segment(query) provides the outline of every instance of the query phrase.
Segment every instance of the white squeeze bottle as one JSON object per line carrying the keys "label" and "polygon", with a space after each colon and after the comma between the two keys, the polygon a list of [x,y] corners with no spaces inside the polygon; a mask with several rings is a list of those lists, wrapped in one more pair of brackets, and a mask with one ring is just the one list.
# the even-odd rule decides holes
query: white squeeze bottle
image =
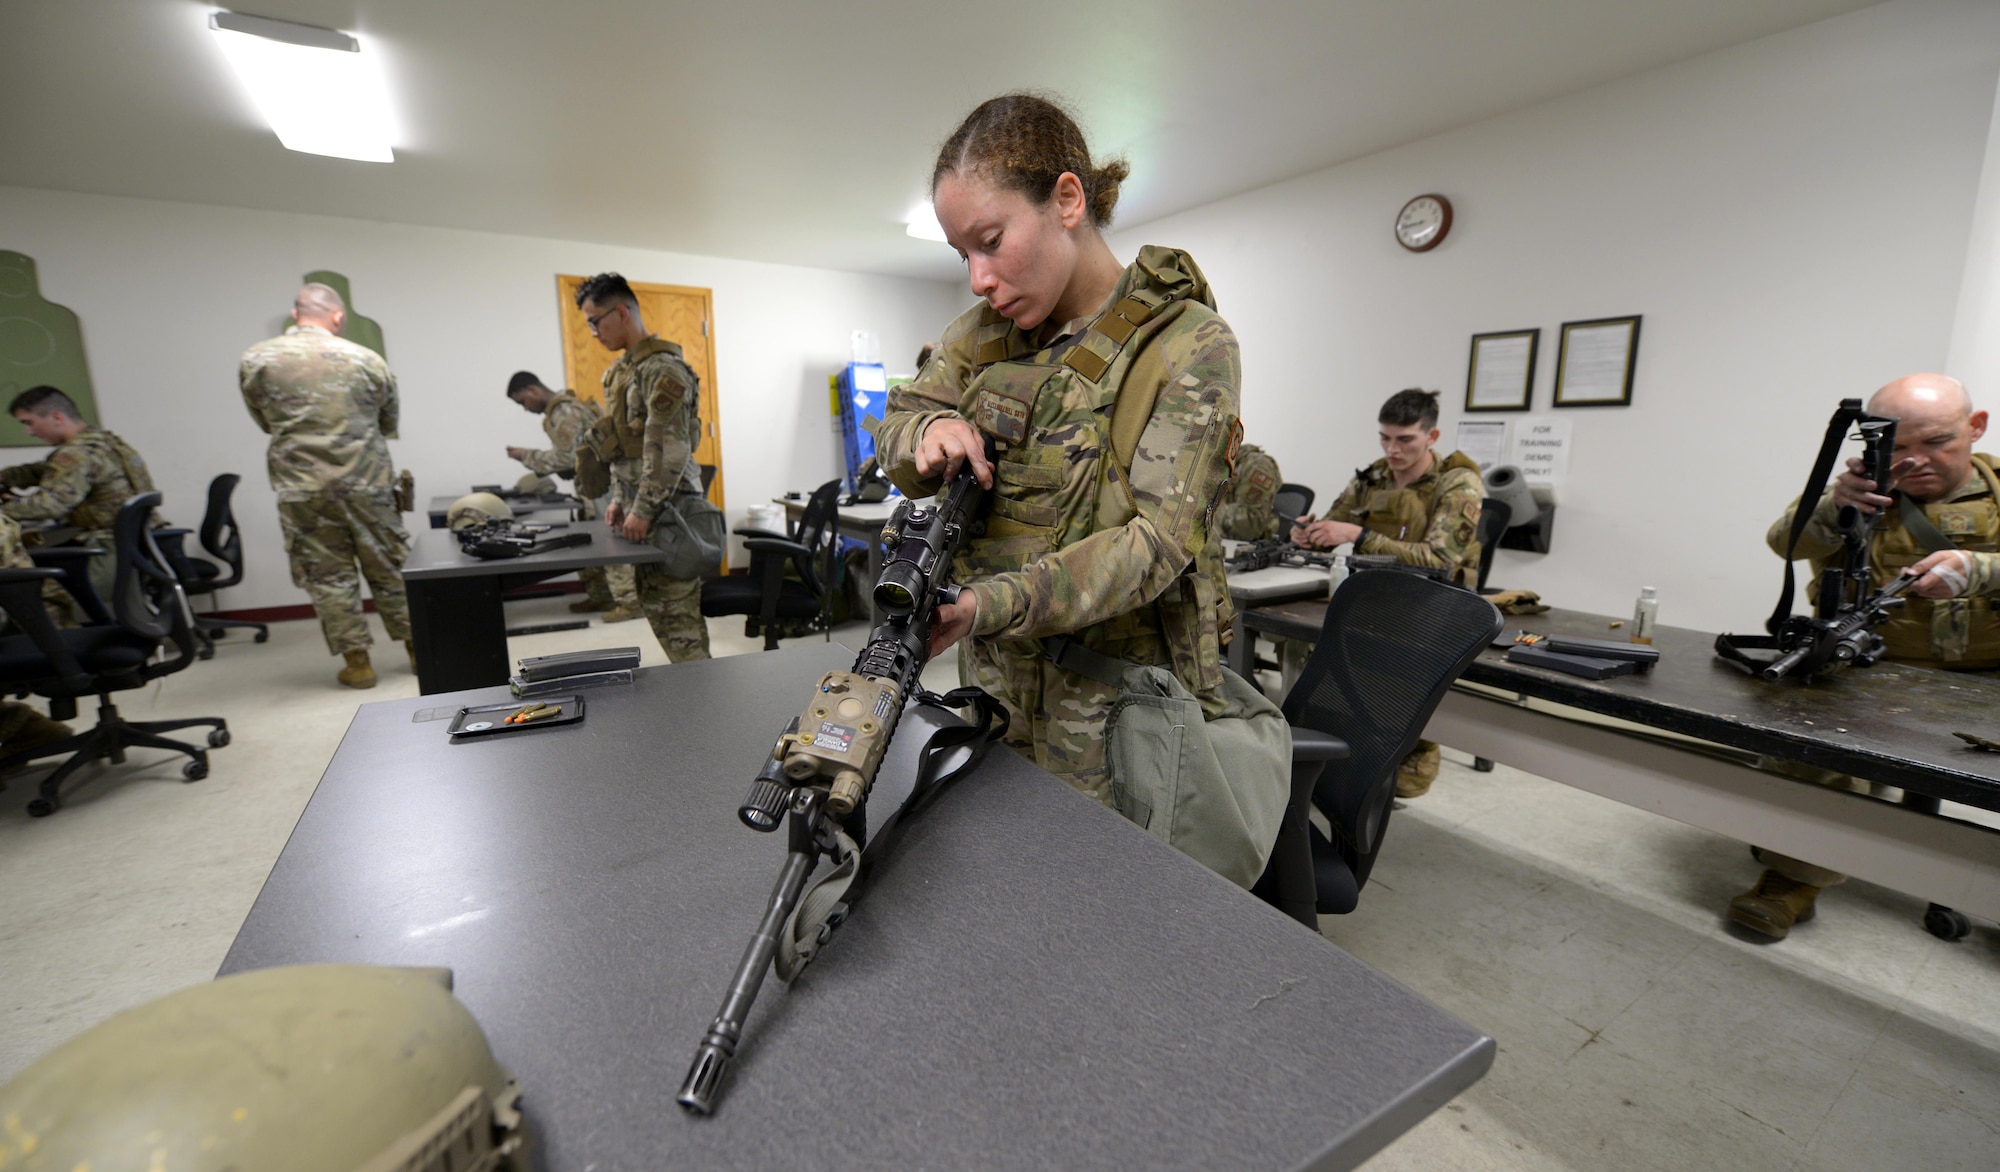
{"label": "white squeeze bottle", "polygon": [[1630,643],[1652,645],[1657,616],[1657,596],[1655,587],[1647,586],[1642,588],[1636,604],[1630,635]]}

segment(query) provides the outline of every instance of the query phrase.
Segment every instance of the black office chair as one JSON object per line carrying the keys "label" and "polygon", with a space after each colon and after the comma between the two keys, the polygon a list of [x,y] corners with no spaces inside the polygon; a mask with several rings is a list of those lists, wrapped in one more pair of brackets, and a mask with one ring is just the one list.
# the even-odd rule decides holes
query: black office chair
{"label": "black office chair", "polygon": [[[1379,850],[1390,814],[1398,765],[1409,754],[1449,686],[1500,631],[1504,620],[1495,607],[1472,592],[1414,575],[1387,571],[1357,572],[1335,592],[1314,650],[1282,707],[1294,737],[1293,790],[1270,862],[1253,891],[1301,922],[1317,927],[1316,915],[1352,912]],[[1331,841],[1310,823],[1308,802],[1323,813],[1334,831]]]}
{"label": "black office chair", "polygon": [[[66,753],[71,756],[40,782],[39,795],[27,805],[31,816],[46,817],[60,806],[62,784],[84,765],[101,758],[122,764],[128,747],[162,748],[188,754],[182,777],[192,782],[208,775],[207,750],[158,734],[195,726],[212,726],[206,746],[219,748],[230,742],[224,719],[194,718],[165,721],[125,721],[111,701],[111,693],[139,688],[192,664],[198,645],[185,595],[153,542],[146,523],[161,497],[155,492],[134,496],[122,506],[114,522],[117,567],[111,609],[115,622],[58,631],[41,603],[41,582],[61,572],[52,568],[0,569],[0,603],[20,633],[0,639],[0,690],[35,693],[49,698],[51,715],[61,721],[75,718],[78,697],[95,694],[99,699],[99,722],[87,732],[0,758],[0,770]],[[164,644],[172,647],[173,658],[153,659]]]}
{"label": "black office chair", "polygon": [[[216,476],[209,485],[207,507],[198,533],[201,546],[215,561],[187,554],[182,543],[186,530],[164,532],[176,535],[157,542],[187,593],[207,593],[213,602],[216,591],[241,584],[245,572],[241,535],[230,502],[240,478],[237,474],[227,473]],[[254,643],[268,642],[269,630],[265,623],[197,616],[196,629],[203,642],[223,637],[229,629],[254,629]],[[201,658],[209,658],[213,647],[204,647]]]}
{"label": "black office chair", "polygon": [[1511,524],[1511,506],[1505,502],[1494,498],[1483,499],[1477,534],[1481,547],[1476,587],[1480,594],[1497,593],[1488,589],[1487,580],[1499,546],[1499,541]]}
{"label": "black office chair", "polygon": [[[809,498],[796,525],[785,535],[757,529],[736,529],[752,555],[748,574],[712,578],[703,583],[701,611],[705,617],[744,614],[746,636],[764,635],[764,650],[777,649],[781,630],[790,633],[822,631],[830,641],[832,606],[841,586],[836,507],[842,481],[832,479],[816,489]],[[786,568],[793,569],[795,577],[786,577]]]}
{"label": "black office chair", "polygon": [[1310,511],[1315,497],[1314,490],[1304,485],[1283,483],[1273,498],[1273,506],[1281,519],[1280,536],[1289,536],[1289,525]]}

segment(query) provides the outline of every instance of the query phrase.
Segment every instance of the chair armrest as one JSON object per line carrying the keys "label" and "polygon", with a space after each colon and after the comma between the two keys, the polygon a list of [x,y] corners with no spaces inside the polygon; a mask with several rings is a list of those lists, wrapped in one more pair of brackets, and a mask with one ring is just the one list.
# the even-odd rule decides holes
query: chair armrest
{"label": "chair armrest", "polygon": [[745,527],[733,529],[732,533],[738,536],[746,538],[766,538],[784,540],[788,538],[786,534],[758,528]]}
{"label": "chair armrest", "polygon": [[61,577],[62,571],[49,568],[0,568],[0,609],[4,609],[15,629],[26,635],[50,662],[56,677],[73,690],[86,691],[93,680],[90,674],[82,669],[68,645],[62,640],[43,603],[41,591],[43,580]]}
{"label": "chair armrest", "polygon": [[52,567],[60,573],[59,584],[81,607],[89,625],[105,625],[114,622],[112,615],[90,580],[87,569],[90,558],[107,555],[108,551],[98,546],[31,547],[27,552],[38,567]]}
{"label": "chair armrest", "polygon": [[1350,753],[1350,747],[1344,739],[1311,729],[1291,726],[1293,748],[1291,757],[1294,762],[1321,762],[1346,759]]}
{"label": "chair armrest", "polygon": [[753,552],[761,552],[776,553],[781,555],[811,557],[812,551],[801,543],[777,537],[754,537],[746,540],[746,547]]}

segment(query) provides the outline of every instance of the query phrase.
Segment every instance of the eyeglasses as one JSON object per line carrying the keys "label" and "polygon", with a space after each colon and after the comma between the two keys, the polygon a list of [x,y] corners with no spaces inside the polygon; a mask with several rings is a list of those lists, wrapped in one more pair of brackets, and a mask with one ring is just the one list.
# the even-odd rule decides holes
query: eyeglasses
{"label": "eyeglasses", "polygon": [[594,334],[598,333],[600,322],[624,306],[615,304],[613,306],[594,316],[585,316],[590,331]]}

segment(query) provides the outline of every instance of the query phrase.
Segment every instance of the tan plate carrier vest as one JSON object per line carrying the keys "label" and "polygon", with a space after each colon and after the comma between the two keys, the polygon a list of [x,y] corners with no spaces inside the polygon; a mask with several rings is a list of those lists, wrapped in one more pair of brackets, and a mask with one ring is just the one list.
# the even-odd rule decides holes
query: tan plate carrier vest
{"label": "tan plate carrier vest", "polygon": [[[1052,364],[1023,361],[1034,353],[1012,323],[986,307],[973,333],[975,374],[961,400],[960,411],[997,444],[998,456],[985,537],[969,542],[959,559],[957,577],[968,582],[1021,569],[1032,559],[1133,520],[1138,510],[1129,485],[1130,465],[1166,374],[1163,356],[1145,344],[1170,326],[1194,302],[1213,308],[1212,295],[1193,260],[1177,250],[1148,247],[1135,263],[1144,275],[1127,294],[1091,323]],[[1103,655],[1133,663],[1173,664],[1176,677],[1207,705],[1221,685],[1220,644],[1213,632],[1226,629],[1234,614],[1218,576],[1200,572],[1198,559],[1153,602],[1070,636]]]}
{"label": "tan plate carrier vest", "polygon": [[[1906,601],[1880,630],[1888,658],[1936,664],[1960,670],[2000,669],[2000,611],[1996,611],[1993,599],[1979,597],[1938,601],[1905,596]],[[2000,479],[1991,456],[1975,452],[1972,466],[1988,487],[1988,496],[1923,505],[1925,515],[1957,548],[1980,552],[2000,552]],[[1888,516],[1896,521],[1877,530],[1869,554],[1879,582],[1887,582],[1931,553],[1892,510]],[[1826,562],[1813,561],[1816,576],[1825,569]]]}
{"label": "tan plate carrier vest", "polygon": [[[1438,490],[1445,472],[1455,469],[1469,470],[1477,477],[1480,473],[1479,464],[1457,451],[1440,461],[1430,488],[1423,490],[1417,488],[1395,489],[1392,475],[1385,466],[1378,475],[1373,467],[1357,474],[1366,486],[1361,503],[1361,527],[1395,541],[1422,540],[1430,524]],[[1471,586],[1477,581],[1480,547],[1476,541],[1469,545],[1461,562],[1452,569],[1452,581],[1461,586]]]}

